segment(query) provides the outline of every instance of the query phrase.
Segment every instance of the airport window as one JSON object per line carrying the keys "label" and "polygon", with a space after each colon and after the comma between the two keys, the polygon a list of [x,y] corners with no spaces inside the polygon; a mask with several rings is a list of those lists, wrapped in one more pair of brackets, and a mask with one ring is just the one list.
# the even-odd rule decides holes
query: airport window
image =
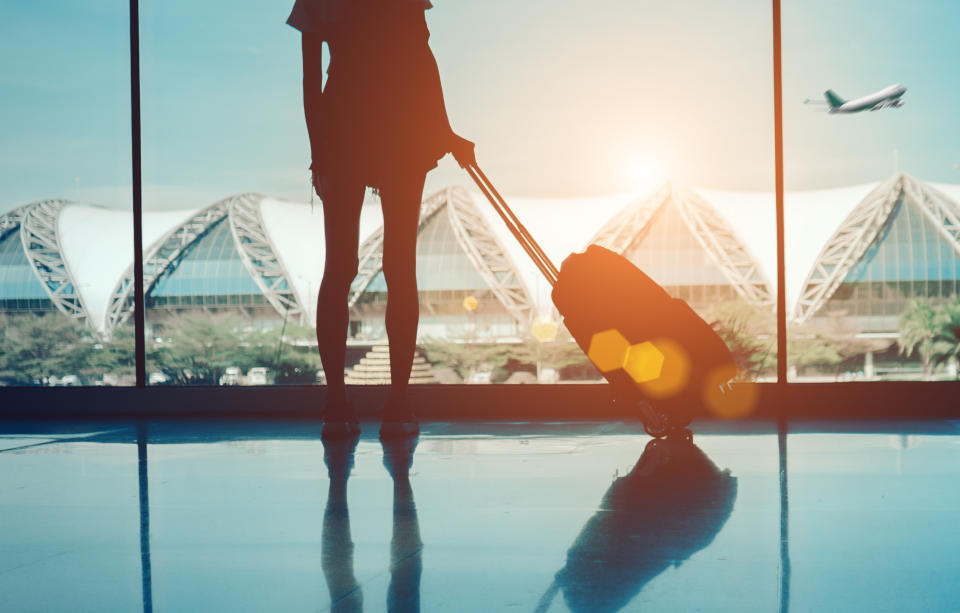
{"label": "airport window", "polygon": [[110,322],[110,305],[121,289],[116,284],[132,254],[129,16],[126,0],[106,0],[94,4],[46,2],[5,4],[0,11],[0,135],[0,183],[3,187],[0,199],[0,385],[36,386],[83,385],[132,385],[135,359],[132,328]]}
{"label": "airport window", "polygon": [[[457,129],[478,142],[479,161],[556,263],[593,242],[619,251],[722,331],[726,339],[751,348],[741,370],[749,380],[773,381],[776,376],[774,203],[770,101],[770,65],[769,6],[758,1],[727,12],[701,6],[701,20],[677,9],[623,6],[612,1],[576,29],[591,41],[570,57],[563,49],[546,56],[521,27],[505,27],[498,52],[471,56],[463,51],[485,35],[466,26],[489,10],[472,4],[438,6],[426,14],[451,119]],[[242,12],[211,5],[140,1],[143,226],[147,348],[152,380],[217,384],[228,366],[282,370],[276,360],[293,360],[296,379],[272,378],[277,384],[322,382],[313,328],[323,261],[323,209],[309,184],[309,145],[302,116],[300,34],[284,24],[286,9],[251,2]],[[960,242],[950,220],[960,215],[956,160],[932,133],[949,133],[957,118],[915,91],[949,91],[956,79],[932,81],[918,68],[949,54],[948,7],[922,43],[904,43],[901,56],[878,44],[897,22],[918,19],[905,7],[890,7],[848,36],[836,36],[837,29],[858,19],[864,6],[785,5],[783,16],[788,339],[791,381],[885,380],[869,366],[881,352],[902,350],[904,360],[921,359],[901,343],[900,331],[916,308],[939,312],[959,300]],[[0,210],[0,314],[7,343],[0,359],[0,380],[8,385],[40,385],[72,375],[85,384],[129,385],[132,371],[133,268],[130,259],[131,225],[129,45],[126,2],[73,12],[21,7],[4,9],[10,29],[4,96],[8,192]],[[460,344],[498,348],[497,359],[443,380],[503,382],[534,367],[532,347],[573,343],[549,297],[549,287],[449,155],[428,175],[420,223],[417,276],[422,304],[417,353],[434,369],[451,370],[441,357]],[[368,190],[360,219],[361,267],[350,293],[349,343],[372,352],[386,343],[380,198]],[[13,351],[46,328],[55,336],[68,329],[79,353],[107,346],[117,359],[78,374],[57,360],[29,373]],[[211,364],[205,381],[162,369],[178,338],[199,334],[215,344],[258,348]],[[564,365],[537,369],[549,383],[575,372],[575,381],[601,380],[585,358],[556,351]],[[536,20],[544,36],[567,37],[574,2],[561,2]],[[97,34],[84,53],[54,53],[76,43],[78,22]],[[934,356],[933,378],[952,378],[958,366],[948,356]],[[672,36],[627,36],[625,23],[666,33]],[[56,33],[57,47],[37,47],[40,30]],[[704,87],[724,94],[707,106],[698,94]],[[202,28],[191,14],[198,9],[217,29]],[[78,256],[92,236],[97,257]],[[559,331],[539,339],[532,331],[545,325]],[[570,69],[585,86],[568,91]],[[811,338],[828,350],[804,351]],[[477,92],[510,91],[510,96],[477,96]],[[56,261],[36,257],[50,247]]]}
{"label": "airport window", "polygon": [[[937,312],[959,300],[955,284],[960,268],[960,244],[950,222],[960,213],[957,165],[952,152],[936,134],[956,132],[959,123],[951,108],[937,101],[958,85],[949,69],[942,78],[928,67],[952,54],[955,34],[945,25],[955,20],[954,9],[945,4],[931,4],[923,15],[907,6],[890,6],[872,13],[862,1],[837,6],[826,2],[785,3],[783,16],[784,66],[784,143],[786,194],[786,244],[803,246],[787,249],[790,311],[790,336],[796,340],[801,331],[815,335],[833,349],[808,362],[797,351],[791,359],[791,381],[885,380],[903,375],[874,368],[880,352],[899,352],[916,370],[915,378],[955,378],[956,365],[948,356],[947,332],[931,321],[926,332],[945,341],[939,345],[947,354],[930,356],[938,364],[931,372],[921,368],[921,357],[911,352],[901,333],[916,309],[926,306]],[[895,33],[920,21],[933,24],[922,39],[906,40]],[[895,50],[879,42],[891,34],[901,42]],[[801,218],[816,218],[816,225]]]}

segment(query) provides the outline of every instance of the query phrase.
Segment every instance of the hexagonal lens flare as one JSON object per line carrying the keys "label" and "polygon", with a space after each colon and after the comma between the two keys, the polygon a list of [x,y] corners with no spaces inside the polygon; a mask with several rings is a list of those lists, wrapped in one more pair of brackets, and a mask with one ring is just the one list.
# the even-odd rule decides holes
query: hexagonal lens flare
{"label": "hexagonal lens flare", "polygon": [[630,346],[623,364],[623,368],[636,383],[643,383],[657,379],[662,373],[664,362],[664,355],[652,342],[644,342]]}
{"label": "hexagonal lens flare", "polygon": [[592,335],[587,356],[601,372],[606,373],[623,367],[630,347],[629,341],[616,329],[609,329]]}

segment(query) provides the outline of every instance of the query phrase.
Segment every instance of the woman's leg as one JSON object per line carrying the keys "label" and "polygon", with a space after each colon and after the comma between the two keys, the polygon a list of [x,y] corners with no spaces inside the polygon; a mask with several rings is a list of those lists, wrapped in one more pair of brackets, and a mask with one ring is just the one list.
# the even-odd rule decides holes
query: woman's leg
{"label": "woman's leg", "polygon": [[334,421],[347,416],[336,414],[346,408],[346,398],[344,376],[346,340],[349,316],[347,304],[350,286],[358,271],[359,221],[365,187],[357,181],[332,177],[323,204],[325,239],[325,266],[317,301],[316,331],[320,356],[326,378],[327,390],[327,411],[324,416],[327,421]]}
{"label": "woman's leg", "polygon": [[418,173],[415,177],[391,182],[383,186],[381,193],[383,204],[384,229],[383,270],[388,289],[388,301],[386,313],[386,328],[390,346],[391,390],[387,406],[389,411],[403,411],[406,406],[406,395],[415,349],[417,326],[419,318],[419,303],[416,276],[416,241],[425,174]]}

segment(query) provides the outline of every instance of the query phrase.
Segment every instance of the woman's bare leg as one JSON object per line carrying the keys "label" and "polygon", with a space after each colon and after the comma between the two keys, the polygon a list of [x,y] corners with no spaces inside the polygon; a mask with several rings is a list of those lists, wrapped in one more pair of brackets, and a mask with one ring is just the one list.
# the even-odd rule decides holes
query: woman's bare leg
{"label": "woman's bare leg", "polygon": [[357,273],[360,211],[363,201],[365,186],[356,181],[339,178],[331,181],[323,204],[325,239],[325,264],[322,282],[318,292],[316,330],[319,351],[326,378],[327,396],[325,419],[344,417],[335,413],[344,409],[346,405],[344,376],[346,340],[349,316],[347,303],[350,286]]}
{"label": "woman's bare leg", "polygon": [[383,204],[384,227],[383,270],[388,289],[388,303],[386,313],[386,328],[389,340],[391,372],[391,391],[387,406],[388,410],[403,410],[406,406],[406,395],[415,349],[417,326],[419,318],[419,303],[416,276],[416,240],[425,174],[418,174],[415,178],[394,181],[384,186],[381,192]]}

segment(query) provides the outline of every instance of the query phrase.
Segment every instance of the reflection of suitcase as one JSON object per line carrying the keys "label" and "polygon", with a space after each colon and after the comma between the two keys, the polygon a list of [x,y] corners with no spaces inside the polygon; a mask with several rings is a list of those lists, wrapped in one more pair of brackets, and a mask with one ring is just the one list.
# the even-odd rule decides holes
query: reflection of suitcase
{"label": "reflection of suitcase", "polygon": [[636,404],[648,433],[661,437],[671,429],[687,426],[697,409],[705,406],[723,414],[724,387],[738,373],[731,355],[722,338],[682,300],[671,298],[664,290],[624,257],[600,246],[591,245],[585,252],[569,255],[559,272],[479,168],[472,166],[466,169],[518,241],[553,287],[553,300],[567,328],[585,353],[615,388],[618,400]]}

